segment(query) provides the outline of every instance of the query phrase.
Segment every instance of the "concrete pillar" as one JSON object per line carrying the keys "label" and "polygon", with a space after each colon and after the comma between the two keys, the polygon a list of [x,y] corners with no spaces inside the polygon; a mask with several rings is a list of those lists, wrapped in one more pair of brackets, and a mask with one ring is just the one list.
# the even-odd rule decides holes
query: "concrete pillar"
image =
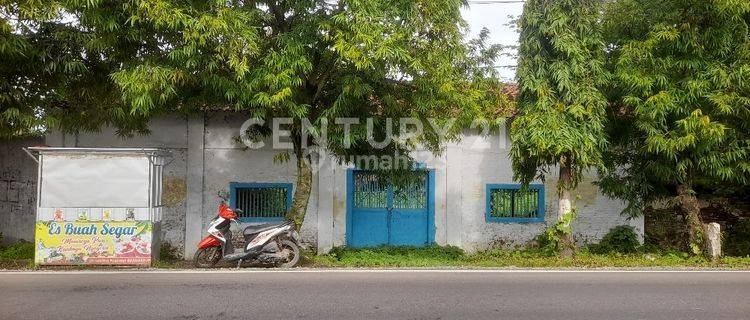
{"label": "concrete pillar", "polygon": [[[635,230],[638,237],[639,243],[643,244],[645,240],[644,235],[644,216],[642,215],[638,217],[636,217],[630,218],[628,221],[629,225],[633,227]],[[623,202],[620,205],[623,207],[627,204]]]}
{"label": "concrete pillar", "polygon": [[461,193],[462,179],[462,151],[460,147],[456,146],[449,146],[446,150],[446,162],[445,166],[446,170],[445,181],[439,181],[446,185],[446,194],[445,198],[446,204],[446,241],[447,245],[458,246],[462,245],[461,233],[462,229],[462,198]]}
{"label": "concrete pillar", "polygon": [[333,209],[331,213],[332,217],[333,231],[332,238],[333,246],[339,246],[346,245],[346,241],[347,237],[346,233],[347,225],[347,201],[348,197],[347,188],[348,179],[347,174],[348,168],[332,163],[333,168],[331,172],[333,176],[331,189],[333,202]]}
{"label": "concrete pillar", "polygon": [[333,226],[334,184],[334,175],[333,168],[335,164],[335,160],[324,151],[321,151],[320,160],[322,162],[317,173],[318,190],[317,213],[317,250],[320,255],[328,252],[333,248]]}
{"label": "concrete pillar", "polygon": [[434,223],[435,231],[433,240],[438,245],[447,245],[447,217],[448,213],[446,195],[447,195],[446,160],[445,154],[442,155],[434,157],[433,161],[427,160],[433,156],[431,155],[424,161],[427,163],[432,162],[430,169],[434,171],[434,179],[432,187],[434,191],[434,203],[429,204],[434,206]]}
{"label": "concrete pillar", "polygon": [[721,250],[721,237],[720,224],[713,222],[715,223],[709,223],[704,225],[705,234],[706,242],[706,247],[709,256],[714,260],[716,260],[720,258],[722,254]]}
{"label": "concrete pillar", "polygon": [[204,170],[205,128],[205,120],[203,115],[188,117],[187,134],[187,166],[186,170],[187,190],[185,226],[185,235],[184,258],[191,260],[196,250],[196,246],[200,240],[203,232],[202,228],[203,206]]}

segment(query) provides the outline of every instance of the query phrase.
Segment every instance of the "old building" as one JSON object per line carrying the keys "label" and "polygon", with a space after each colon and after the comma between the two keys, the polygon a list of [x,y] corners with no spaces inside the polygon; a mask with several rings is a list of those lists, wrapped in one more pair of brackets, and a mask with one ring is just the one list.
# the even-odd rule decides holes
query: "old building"
{"label": "old building", "polygon": [[[449,143],[442,154],[436,155],[426,151],[414,152],[424,178],[410,187],[398,189],[378,181],[367,172],[335,163],[323,155],[313,176],[313,186],[307,214],[301,232],[304,241],[319,252],[326,252],[335,246],[416,245],[452,245],[473,251],[495,246],[521,245],[531,240],[556,219],[556,174],[522,192],[513,180],[508,152],[510,143],[506,132],[488,136],[466,132],[459,143]],[[186,257],[191,257],[196,244],[204,234],[206,225],[216,213],[219,192],[230,192],[231,205],[244,208],[243,223],[255,223],[279,220],[290,205],[295,184],[296,167],[291,163],[273,161],[279,151],[267,146],[260,149],[248,149],[237,140],[244,119],[234,113],[215,112],[193,117],[164,117],[151,121],[151,135],[122,138],[109,127],[100,132],[74,135],[54,133],[37,142],[56,147],[148,147],[165,149],[171,152],[172,160],[165,168],[163,180],[162,240],[182,248]],[[14,201],[33,201],[35,171],[24,167],[22,142],[6,147],[1,164],[6,172],[12,172],[14,181],[28,181],[31,185],[21,196],[15,194],[18,184],[5,183],[0,216],[3,233],[18,238],[33,239],[33,205],[26,206],[20,213]],[[581,243],[598,241],[610,228],[619,225],[633,225],[642,235],[643,219],[629,220],[620,215],[624,203],[600,194],[592,182],[593,174],[577,189],[579,216],[574,226],[576,239]],[[28,215],[30,219],[22,219],[17,215]]]}

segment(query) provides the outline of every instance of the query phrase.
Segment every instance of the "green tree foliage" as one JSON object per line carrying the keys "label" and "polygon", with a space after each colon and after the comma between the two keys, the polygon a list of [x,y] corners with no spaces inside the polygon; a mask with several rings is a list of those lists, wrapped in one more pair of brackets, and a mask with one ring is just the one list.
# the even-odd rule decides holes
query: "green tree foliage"
{"label": "green tree foliage", "polygon": [[161,54],[158,40],[151,28],[128,22],[135,11],[130,2],[125,3],[34,1],[0,1],[0,52],[3,58],[0,63],[0,137],[7,138],[37,133],[46,128],[53,128],[69,132],[97,130],[102,124],[113,124],[125,133],[145,131],[145,113],[132,111],[120,97],[119,89],[111,77],[116,70],[143,62]]}
{"label": "green tree foliage", "polygon": [[[584,169],[602,166],[602,150],[607,146],[604,129],[606,99],[599,89],[608,79],[604,64],[605,52],[599,24],[600,12],[597,0],[530,0],[525,5],[523,14],[519,22],[521,32],[517,78],[519,87],[518,108],[519,113],[512,123],[511,131],[512,145],[511,154],[515,178],[526,184],[543,175],[547,168],[559,165],[560,173],[558,187],[560,202],[558,218],[563,219],[572,212],[571,197],[570,193],[581,179]],[[573,245],[568,233],[566,243]]]}
{"label": "green tree foliage", "polygon": [[673,200],[687,216],[691,248],[697,255],[703,243],[698,197],[719,190],[721,185],[745,185],[750,174],[750,2],[744,0],[620,0],[607,7],[605,28],[611,51],[611,63],[615,77],[611,93],[612,98],[611,165],[622,170],[612,170],[603,182],[606,191],[630,200],[630,214],[637,214],[645,206],[659,200]]}
{"label": "green tree foliage", "polygon": [[[386,2],[374,0],[320,1],[311,0],[186,2],[165,0],[95,1],[1,1],[0,53],[11,58],[0,62],[0,105],[3,118],[0,131],[4,138],[37,129],[52,128],[67,131],[91,131],[106,123],[120,128],[122,133],[145,132],[147,119],[160,114],[220,109],[240,111],[249,116],[266,119],[265,127],[251,128],[254,134],[267,133],[273,117],[288,117],[294,121],[284,129],[290,130],[293,149],[277,158],[297,161],[298,176],[291,219],[302,223],[310,191],[312,172],[307,160],[310,154],[302,143],[304,135],[320,136],[327,124],[327,140],[322,147],[341,162],[355,155],[405,155],[419,143],[429,150],[440,151],[440,136],[427,125],[433,116],[439,126],[446,125],[448,117],[471,119],[483,116],[496,105],[509,103],[500,92],[502,86],[482,65],[493,52],[479,42],[477,52],[463,43],[464,22],[460,17],[461,0],[403,0]],[[383,148],[374,148],[367,140],[379,141],[399,129],[399,118],[420,118],[425,126],[421,139],[400,140]],[[349,134],[333,122],[335,118],[358,118],[361,125],[352,126]],[[367,117],[375,117],[372,138],[367,134]],[[395,119],[390,127],[385,118]],[[307,127],[302,119],[310,119]]]}

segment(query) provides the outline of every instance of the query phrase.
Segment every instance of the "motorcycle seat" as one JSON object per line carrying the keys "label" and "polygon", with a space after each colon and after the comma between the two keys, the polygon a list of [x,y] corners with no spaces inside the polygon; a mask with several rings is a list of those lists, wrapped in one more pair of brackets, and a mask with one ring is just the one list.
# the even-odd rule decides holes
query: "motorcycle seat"
{"label": "motorcycle seat", "polygon": [[243,230],[243,234],[245,235],[249,235],[258,233],[271,229],[278,227],[286,223],[284,222],[280,222],[282,223],[268,223],[253,225],[248,226]]}

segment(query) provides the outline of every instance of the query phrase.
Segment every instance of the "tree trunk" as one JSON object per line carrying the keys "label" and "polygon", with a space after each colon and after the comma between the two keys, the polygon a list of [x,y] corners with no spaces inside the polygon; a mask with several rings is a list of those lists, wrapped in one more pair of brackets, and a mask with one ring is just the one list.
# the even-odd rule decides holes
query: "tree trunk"
{"label": "tree trunk", "polygon": [[312,180],[312,173],[309,164],[305,162],[303,156],[296,156],[297,160],[297,174],[295,190],[291,209],[287,216],[289,220],[293,221],[297,230],[300,229],[305,217],[311,192]]}
{"label": "tree trunk", "polygon": [[698,200],[690,184],[688,183],[684,183],[677,186],[678,199],[679,205],[686,217],[689,239],[689,247],[694,255],[699,255],[703,252],[704,246],[704,237],[701,218],[700,215],[700,208]]}
{"label": "tree trunk", "polygon": [[[566,163],[564,159],[560,162],[558,201],[558,210],[557,214],[558,222],[563,220],[565,216],[573,210],[572,205],[571,191],[572,187],[572,169],[570,165]],[[563,258],[571,258],[574,252],[575,244],[572,237],[572,233],[559,232],[559,238],[561,249],[560,253]]]}

